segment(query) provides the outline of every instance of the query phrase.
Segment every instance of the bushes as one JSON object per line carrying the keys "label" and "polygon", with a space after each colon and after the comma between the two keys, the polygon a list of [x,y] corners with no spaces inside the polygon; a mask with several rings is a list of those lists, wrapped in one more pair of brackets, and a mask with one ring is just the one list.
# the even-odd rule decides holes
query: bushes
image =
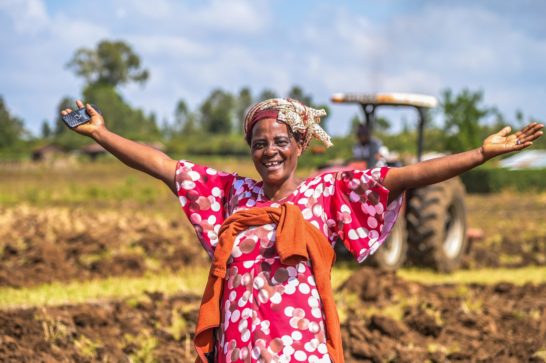
{"label": "bushes", "polygon": [[546,169],[511,170],[496,168],[478,168],[465,173],[461,176],[466,189],[470,193],[485,193],[498,192],[502,190],[509,189],[520,192],[542,191],[546,191]]}

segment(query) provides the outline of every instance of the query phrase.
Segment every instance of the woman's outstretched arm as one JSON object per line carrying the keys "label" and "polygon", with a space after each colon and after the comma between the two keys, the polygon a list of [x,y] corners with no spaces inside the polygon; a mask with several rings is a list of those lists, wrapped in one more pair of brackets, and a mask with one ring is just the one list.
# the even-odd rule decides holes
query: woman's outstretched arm
{"label": "woman's outstretched arm", "polygon": [[[86,105],[87,113],[91,116],[91,120],[84,124],[77,126],[74,130],[81,134],[92,138],[103,147],[121,161],[128,166],[141,171],[161,180],[176,194],[176,188],[174,178],[177,161],[172,159],[162,152],[150,147],[130,140],[122,137],[108,130],[105,125],[103,117],[95,110],[90,105]],[[79,108],[84,107],[83,103],[79,100],[75,103]],[[61,112],[63,116],[71,112],[71,109],[66,109]]]}
{"label": "woman's outstretched arm", "polygon": [[507,153],[522,150],[532,145],[532,142],[543,134],[541,130],[545,125],[534,122],[525,127],[520,131],[511,134],[511,127],[506,127],[485,139],[481,147],[473,150],[429,160],[398,168],[391,169],[385,178],[384,183],[385,187],[390,190],[389,201],[393,200],[406,190],[420,187],[444,181],[460,174],[482,164],[493,157]]}

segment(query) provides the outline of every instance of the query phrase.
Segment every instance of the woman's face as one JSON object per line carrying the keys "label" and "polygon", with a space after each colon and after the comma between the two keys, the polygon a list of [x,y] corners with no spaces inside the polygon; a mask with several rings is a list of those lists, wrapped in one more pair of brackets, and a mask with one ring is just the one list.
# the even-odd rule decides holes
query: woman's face
{"label": "woman's face", "polygon": [[264,182],[264,186],[279,188],[290,185],[295,182],[294,176],[297,165],[297,161],[302,151],[302,147],[289,133],[287,125],[272,118],[268,118],[259,121],[254,125],[251,134],[251,140],[250,144],[252,159],[257,170]]}

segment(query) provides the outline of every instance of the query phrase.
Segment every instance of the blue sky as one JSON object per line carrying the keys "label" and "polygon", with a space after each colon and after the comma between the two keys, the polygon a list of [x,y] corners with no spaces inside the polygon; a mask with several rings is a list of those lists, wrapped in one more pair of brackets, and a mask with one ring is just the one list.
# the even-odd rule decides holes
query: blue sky
{"label": "blue sky", "polygon": [[[546,2],[541,0],[501,1],[367,1],[211,0],[205,1],[141,0],[85,1],[0,0],[0,92],[12,113],[24,119],[27,128],[38,134],[42,120],[53,120],[58,102],[64,96],[78,97],[84,82],[64,67],[78,47],[94,47],[101,39],[124,40],[131,44],[152,76],[144,87],[133,85],[120,89],[128,102],[149,112],[155,112],[160,120],[171,119],[176,102],[184,98],[193,110],[216,87],[235,92],[247,85],[256,93],[265,88],[271,88],[284,95],[292,85],[300,85],[319,102],[328,102],[331,93],[343,91],[364,92],[389,91],[425,93],[438,96],[444,88],[484,90],[486,105],[496,105],[510,120],[518,107],[527,115],[545,120],[546,82]],[[328,128],[334,134],[342,134],[348,131],[350,117],[359,110],[352,106],[333,106]]]}

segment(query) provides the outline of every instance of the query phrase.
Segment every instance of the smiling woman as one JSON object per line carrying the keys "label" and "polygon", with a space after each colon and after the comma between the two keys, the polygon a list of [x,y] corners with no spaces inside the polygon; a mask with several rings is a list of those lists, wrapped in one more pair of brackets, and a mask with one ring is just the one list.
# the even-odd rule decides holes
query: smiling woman
{"label": "smiling woman", "polygon": [[[407,189],[443,181],[474,167],[497,155],[524,149],[542,134],[543,125],[534,123],[511,135],[508,127],[485,139],[481,148],[400,168],[381,168],[325,173],[298,183],[295,176],[298,159],[313,137],[319,139],[327,146],[331,146],[329,137],[318,125],[325,111],[312,109],[292,99],[272,99],[258,103],[250,109],[245,119],[245,136],[250,146],[252,160],[262,180],[258,181],[183,160],[176,161],[156,150],[114,134],[105,127],[104,118],[87,104],[90,122],[76,127],[75,131],[93,138],[124,163],[161,180],[176,194],[200,241],[213,260],[197,324],[195,343],[200,361],[229,362],[344,362],[340,330],[330,282],[330,273],[334,258],[333,246],[339,238],[360,263],[377,250],[392,230],[402,203],[403,192]],[[61,114],[67,115],[71,110],[66,109]],[[76,106],[84,107],[79,100]]]}

